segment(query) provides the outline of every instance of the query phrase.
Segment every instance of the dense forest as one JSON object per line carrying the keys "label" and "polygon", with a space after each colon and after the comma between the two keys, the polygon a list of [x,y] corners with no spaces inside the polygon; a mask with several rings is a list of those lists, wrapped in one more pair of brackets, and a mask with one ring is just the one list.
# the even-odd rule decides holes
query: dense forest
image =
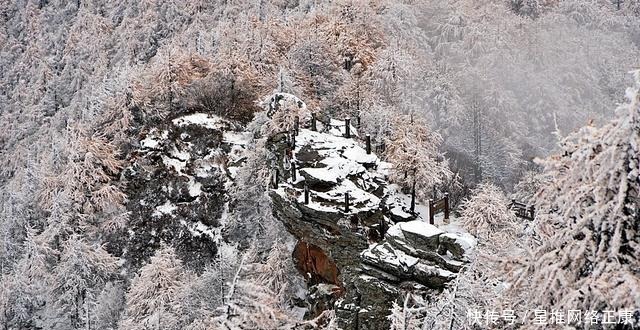
{"label": "dense forest", "polygon": [[[122,1],[0,0],[0,324],[3,329],[427,329],[556,328],[589,329],[631,329],[640,323],[640,0],[577,0],[255,0]],[[568,310],[582,311],[581,320],[570,323]],[[433,215],[446,199],[447,218]],[[516,313],[519,321],[511,324],[507,311]],[[513,208],[522,203],[525,219]]]}

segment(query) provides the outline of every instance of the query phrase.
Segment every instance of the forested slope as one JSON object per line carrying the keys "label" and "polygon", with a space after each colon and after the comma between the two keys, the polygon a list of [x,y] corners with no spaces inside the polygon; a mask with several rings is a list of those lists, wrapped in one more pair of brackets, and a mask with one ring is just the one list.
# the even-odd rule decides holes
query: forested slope
{"label": "forested slope", "polygon": [[[291,263],[292,238],[273,215],[268,190],[271,156],[266,147],[271,134],[292,125],[292,117],[266,116],[270,96],[277,91],[296,95],[319,120],[359,118],[361,134],[370,134],[375,144],[388,146],[379,157],[397,165],[387,178],[406,193],[416,181],[418,203],[450,192],[454,207],[479,183],[489,180],[499,188],[531,199],[534,193],[520,187],[537,186],[532,172],[523,176],[533,182],[518,183],[527,170],[541,171],[531,160],[552,153],[560,137],[588,123],[607,123],[614,115],[615,104],[624,102],[624,89],[632,83],[627,72],[640,64],[640,5],[637,0],[625,0],[619,8],[608,1],[377,1],[352,0],[336,1],[120,1],[0,0],[0,277],[0,322],[6,329],[143,329],[153,324],[168,328],[207,329],[224,325],[241,327],[316,326],[312,321],[301,321],[290,307],[304,305],[298,291],[307,289]],[[201,114],[210,121],[181,124],[191,114]],[[545,207],[556,210],[552,195],[545,195]],[[327,311],[318,322],[330,325],[333,315]],[[228,316],[233,308],[243,314],[239,321]]]}

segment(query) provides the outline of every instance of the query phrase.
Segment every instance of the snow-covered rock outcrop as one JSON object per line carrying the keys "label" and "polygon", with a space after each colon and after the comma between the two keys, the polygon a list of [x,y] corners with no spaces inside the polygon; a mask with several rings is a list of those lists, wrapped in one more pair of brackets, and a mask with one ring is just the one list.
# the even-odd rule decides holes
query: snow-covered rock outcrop
{"label": "snow-covered rock outcrop", "polygon": [[[345,138],[345,122],[333,120],[317,124],[317,132],[307,128],[309,123],[301,123],[298,135],[283,133],[272,136],[269,145],[276,158],[273,162],[279,173],[279,183],[271,192],[274,214],[299,241],[298,248],[306,251],[294,253],[295,260],[313,292],[320,291],[332,295],[330,300],[344,329],[388,329],[387,315],[392,302],[400,296],[402,290],[412,290],[435,294],[453,279],[466,261],[466,254],[476,244],[472,236],[462,233],[448,233],[417,218],[417,214],[411,213],[405,199],[389,186],[387,179],[389,164],[382,161],[373,153],[367,153],[355,127],[350,127],[352,138]],[[316,290],[317,286],[333,285],[333,290]],[[309,192],[309,200],[305,203],[305,185]],[[348,195],[348,209],[345,201]]]}
{"label": "snow-covered rock outcrop", "polygon": [[372,245],[360,254],[365,264],[364,268],[370,272],[377,273],[394,282],[399,282],[403,280],[415,281],[432,288],[440,288],[455,277],[455,273],[459,272],[465,262],[469,261],[467,254],[476,244],[475,238],[468,233],[456,233],[446,232],[420,220],[415,220],[408,222],[403,222],[395,224],[386,232],[385,239],[380,243]]}
{"label": "snow-covered rock outcrop", "polygon": [[148,257],[153,254],[161,242],[171,243],[185,262],[198,265],[203,258],[212,258],[216,254],[222,220],[227,210],[226,192],[236,170],[243,162],[245,146],[251,136],[236,125],[213,114],[193,113],[170,118],[140,133],[139,149],[132,153],[131,164],[125,172],[129,182],[127,189],[130,218],[127,237],[121,237],[124,255],[135,263],[145,262]]}

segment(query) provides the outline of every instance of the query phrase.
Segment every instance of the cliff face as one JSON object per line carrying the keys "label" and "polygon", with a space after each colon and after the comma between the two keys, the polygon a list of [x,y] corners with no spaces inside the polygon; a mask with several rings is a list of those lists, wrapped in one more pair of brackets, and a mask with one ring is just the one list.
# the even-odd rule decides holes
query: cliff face
{"label": "cliff face", "polygon": [[[406,196],[399,193],[386,180],[389,165],[359,145],[356,128],[350,127],[351,138],[345,138],[345,122],[333,120],[324,124],[316,124],[318,131],[302,128],[295,134],[280,134],[273,137],[270,147],[276,155],[279,181],[270,192],[274,214],[299,241],[294,256],[298,268],[307,281],[318,313],[323,308],[332,308],[336,310],[340,325],[345,329],[385,329],[389,327],[387,318],[392,302],[400,297],[403,289],[435,296],[447,283],[453,279],[466,261],[466,252],[474,247],[475,241],[470,235],[462,233],[447,233],[425,222],[405,204]],[[305,185],[308,190],[308,201],[305,201]]]}
{"label": "cliff face", "polygon": [[125,172],[128,183],[127,192],[129,199],[128,208],[130,215],[128,230],[120,239],[123,243],[122,255],[135,267],[145,262],[163,242],[173,245],[185,262],[197,268],[203,265],[202,260],[211,260],[217,251],[216,243],[220,238],[220,232],[227,208],[227,190],[234,173],[234,169],[242,163],[245,145],[250,136],[230,122],[211,114],[195,113],[168,120],[142,133],[139,148],[130,154],[131,164]]}
{"label": "cliff face", "polygon": [[[310,121],[302,119],[297,135],[286,132],[270,135],[267,145],[271,155],[269,167],[279,172],[270,192],[273,214],[298,241],[293,252],[294,263],[308,284],[311,307],[307,316],[312,317],[327,309],[335,309],[342,329],[387,329],[390,306],[406,291],[435,297],[454,278],[467,260],[466,255],[476,242],[469,234],[446,232],[425,222],[425,214],[409,212],[408,197],[387,181],[388,172],[392,165],[382,161],[372,152],[367,153],[355,127],[349,126],[351,138],[346,138],[346,122],[335,120],[318,121],[312,131]],[[144,262],[162,242],[173,245],[182,259],[196,268],[215,256],[229,205],[228,188],[232,185],[236,169],[244,163],[245,149],[252,135],[228,121],[209,114],[196,113],[170,119],[142,133],[139,148],[131,154],[131,165],[125,172],[128,182],[129,208],[131,220],[126,234],[121,237],[123,249],[119,252],[135,267]],[[279,105],[280,100],[301,109],[306,106],[289,94],[274,99],[269,106],[274,111],[287,111]],[[418,204],[416,211],[426,209]]]}

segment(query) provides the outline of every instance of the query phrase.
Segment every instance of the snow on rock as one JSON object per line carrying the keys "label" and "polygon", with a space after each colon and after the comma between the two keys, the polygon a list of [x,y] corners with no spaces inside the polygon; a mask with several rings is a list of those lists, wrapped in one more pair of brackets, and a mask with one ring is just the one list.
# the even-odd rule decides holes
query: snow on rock
{"label": "snow on rock", "polygon": [[419,259],[409,255],[398,249],[396,249],[388,243],[385,242],[381,244],[375,244],[373,247],[362,252],[361,256],[364,261],[373,265],[391,268],[395,270],[400,270],[404,272],[409,272],[409,269],[418,263]]}
{"label": "snow on rock", "polygon": [[408,222],[395,224],[387,232],[384,241],[373,245],[361,253],[362,260],[373,270],[377,269],[381,272],[388,273],[391,278],[415,280],[428,287],[435,288],[442,288],[450,281],[468,260],[464,258],[467,251],[472,250],[475,240],[470,234],[447,233],[433,226],[418,220]]}
{"label": "snow on rock", "polygon": [[196,125],[204,127],[210,129],[220,130],[228,127],[228,123],[226,121],[215,115],[202,113],[196,113],[188,115],[177,118],[172,121],[174,125],[180,127],[188,125]]}
{"label": "snow on rock", "polygon": [[[326,206],[321,203],[314,201],[310,201],[309,204],[305,205],[305,207],[307,207],[316,211],[330,213],[336,213],[340,212],[340,210],[335,208],[335,207],[330,206]],[[304,196],[300,196],[300,202],[303,202]]]}
{"label": "snow on rock", "polygon": [[357,146],[357,142],[354,140],[319,132],[314,131],[307,129],[300,129],[299,133],[296,137],[296,151],[300,151],[305,146],[317,151],[322,156],[340,156],[348,148]]}
{"label": "snow on rock", "polygon": [[[124,248],[130,253],[143,256],[154,250],[161,241],[172,244],[185,262],[200,265],[203,258],[211,258],[215,255],[221,228],[225,215],[226,192],[233,184],[233,177],[239,167],[244,164],[246,147],[253,138],[252,133],[240,130],[237,124],[212,114],[194,113],[163,121],[143,129],[139,139],[139,148],[125,173],[131,183],[127,191],[132,209],[129,225],[133,232],[130,245]],[[144,258],[133,257],[132,260],[144,261]]]}
{"label": "snow on rock", "polygon": [[253,134],[250,132],[224,132],[223,137],[223,141],[228,144],[229,144],[243,148],[253,139]]}
{"label": "snow on rock", "polygon": [[199,221],[194,223],[188,223],[181,219],[180,223],[188,229],[192,236],[199,237],[203,235],[211,239],[212,241],[217,242],[222,238],[212,227],[206,225]]}
{"label": "snow on rock", "polygon": [[145,138],[140,141],[141,148],[146,149],[160,149],[162,141],[166,140],[168,136],[168,131],[162,131],[162,133],[159,133],[159,130],[155,128],[152,128]]}
{"label": "snow on rock", "polygon": [[321,183],[336,184],[338,183],[338,179],[342,177],[338,171],[333,171],[329,168],[303,168],[299,170],[301,175],[302,175],[309,180],[314,180]]}
{"label": "snow on rock", "polygon": [[[279,185],[270,191],[274,216],[280,220],[292,235],[319,248],[334,261],[340,275],[339,292],[345,292],[344,296],[334,303],[339,320],[353,318],[354,313],[371,324],[371,328],[388,328],[386,318],[390,304],[399,298],[404,288],[408,287],[425,292],[442,289],[452,280],[468,261],[465,256],[466,251],[472,248],[472,237],[463,233],[449,233],[425,222],[428,213],[423,213],[427,207],[417,204],[415,213],[409,210],[410,199],[387,181],[391,164],[382,161],[374,154],[367,154],[358,138],[344,138],[344,122],[332,120],[323,132],[306,129],[303,121],[295,140],[295,148],[291,149],[291,137],[284,134],[272,136],[269,148],[275,156],[273,163],[279,174]],[[309,203],[304,202],[305,185],[309,192]],[[294,180],[291,163],[297,165]],[[357,137],[357,132],[352,128],[352,135]],[[348,193],[348,208],[344,202]],[[351,308],[355,304],[361,308]]]}
{"label": "snow on rock", "polygon": [[[381,203],[381,197],[371,193],[381,186],[378,182],[383,178],[375,170],[375,165],[379,159],[373,154],[367,155],[365,150],[359,145],[357,140],[332,135],[301,128],[296,139],[296,148],[293,152],[293,160],[298,166],[298,177],[296,182],[286,181],[297,193],[298,197],[302,195],[303,184],[309,185],[311,189],[311,208],[327,211],[332,207],[336,210],[346,211],[344,207],[345,195],[349,193],[350,209],[348,213],[355,214],[379,208]],[[289,176],[288,169],[283,167],[282,172]],[[369,170],[363,164],[369,164]]]}
{"label": "snow on rock", "polygon": [[185,161],[171,157],[166,155],[162,155],[162,160],[165,166],[174,170],[177,174],[182,174],[186,166],[186,161]]}
{"label": "snow on rock", "polygon": [[427,260],[443,269],[456,272],[460,270],[464,263],[469,262],[469,253],[475,248],[476,242],[475,238],[470,234],[463,232],[448,232],[420,220],[415,220],[408,222],[403,222],[395,224],[388,229],[385,236],[385,241],[390,243],[394,247],[410,255],[414,256]]}
{"label": "snow on rock", "polygon": [[155,207],[155,211],[153,214],[154,217],[158,217],[164,214],[170,215],[171,214],[177,209],[176,205],[173,204],[169,201],[167,201],[163,204]]}
{"label": "snow on rock", "polygon": [[416,254],[408,253],[412,250],[404,250],[399,248],[394,244],[388,241],[384,241],[381,243],[375,244],[361,253],[360,257],[364,264],[362,268],[369,275],[363,275],[359,278],[376,282],[382,282],[393,283],[406,289],[410,287],[417,291],[424,290],[428,288],[435,289],[442,289],[452,280],[456,277],[456,273],[461,268],[453,269],[447,269],[435,261]]}
{"label": "snow on rock", "polygon": [[140,141],[141,146],[142,148],[155,149],[159,146],[159,141],[151,137],[148,137]]}
{"label": "snow on rock", "polygon": [[440,236],[441,244],[446,245],[453,256],[459,259],[464,258],[467,254],[475,248],[477,241],[471,234],[467,233],[446,233]]}
{"label": "snow on rock", "polygon": [[397,224],[404,233],[409,233],[425,237],[425,238],[429,238],[443,233],[444,232],[433,225],[427,223],[419,220],[416,220]]}
{"label": "snow on rock", "polygon": [[348,159],[353,160],[361,164],[375,164],[378,160],[378,156],[372,153],[367,154],[365,149],[359,146],[351,146],[343,152],[343,156]]}
{"label": "snow on rock", "polygon": [[323,159],[320,163],[327,166],[323,168],[329,171],[335,172],[339,179],[343,179],[348,176],[357,174],[365,172],[365,169],[362,165],[347,158],[334,156],[332,157],[328,157]]}
{"label": "snow on rock", "polygon": [[190,177],[189,180],[188,190],[189,194],[191,197],[195,197],[199,196],[202,192],[202,183],[195,181],[194,177]]}
{"label": "snow on rock", "polygon": [[427,282],[431,282],[428,284],[432,286],[443,285],[457,276],[452,272],[433,265],[431,265],[424,263],[417,263],[415,268],[416,278],[423,279]]}
{"label": "snow on rock", "polygon": [[398,224],[392,226],[387,230],[385,235],[388,237],[395,237],[399,239],[404,239],[404,235],[402,230]]}
{"label": "snow on rock", "polygon": [[386,201],[388,201],[387,205],[390,211],[392,219],[395,221],[409,221],[414,218],[414,215],[410,213],[403,203],[399,203],[399,199],[391,198]]}

